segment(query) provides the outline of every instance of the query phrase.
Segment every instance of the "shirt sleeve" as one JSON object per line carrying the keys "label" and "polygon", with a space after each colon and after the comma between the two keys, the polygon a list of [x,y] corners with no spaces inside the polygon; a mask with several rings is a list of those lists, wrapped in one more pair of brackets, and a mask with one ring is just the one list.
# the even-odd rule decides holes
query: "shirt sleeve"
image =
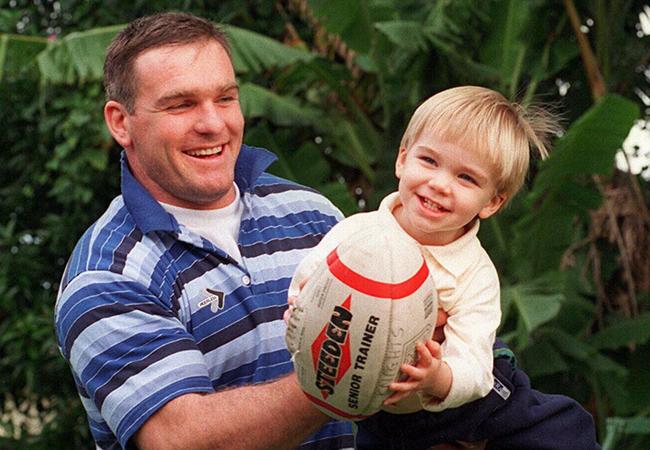
{"label": "shirt sleeve", "polygon": [[122,275],[106,271],[83,272],[70,282],[61,293],[57,302],[55,318],[57,337],[61,352],[70,365],[82,400],[88,411],[91,427],[100,428],[107,425],[125,449],[129,440],[147,419],[169,401],[188,392],[213,392],[206,363],[194,340],[174,313],[144,286]]}
{"label": "shirt sleeve", "polygon": [[445,340],[442,346],[442,358],[450,367],[452,374],[452,383],[450,391],[445,399],[439,402],[425,402],[424,409],[434,412],[456,407],[487,395],[493,387],[493,361],[492,348],[501,316],[500,303],[500,292],[498,276],[495,268],[487,256],[463,279],[459,280],[455,294],[457,299],[452,308],[448,310],[449,317],[444,329]]}

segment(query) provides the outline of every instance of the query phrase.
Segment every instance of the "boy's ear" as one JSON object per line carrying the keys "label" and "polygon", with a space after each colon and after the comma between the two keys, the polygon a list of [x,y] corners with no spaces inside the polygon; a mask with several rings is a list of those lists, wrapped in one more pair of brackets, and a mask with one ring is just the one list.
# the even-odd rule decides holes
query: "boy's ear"
{"label": "boy's ear", "polygon": [[401,177],[402,170],[405,162],[407,150],[407,149],[403,147],[399,149],[398,155],[396,159],[395,166],[395,174],[398,179],[402,178]]}
{"label": "boy's ear", "polygon": [[501,207],[505,202],[507,200],[507,196],[500,194],[495,194],[492,198],[483,208],[478,215],[480,219],[486,219],[495,214]]}
{"label": "boy's ear", "polygon": [[118,143],[125,149],[131,146],[132,142],[129,130],[129,115],[124,105],[114,100],[109,100],[104,107],[104,116],[106,124],[111,134]]}

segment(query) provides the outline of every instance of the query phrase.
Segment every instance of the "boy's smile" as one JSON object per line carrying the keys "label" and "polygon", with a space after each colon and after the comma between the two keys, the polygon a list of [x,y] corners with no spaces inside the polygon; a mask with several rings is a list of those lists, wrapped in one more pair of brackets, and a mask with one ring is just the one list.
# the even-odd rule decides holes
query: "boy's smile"
{"label": "boy's smile", "polygon": [[393,212],[400,226],[417,241],[425,245],[445,245],[455,240],[464,234],[468,225],[477,217],[484,219],[489,217],[496,212],[505,200],[505,196],[497,194],[492,166],[477,152],[438,138],[426,130],[413,144],[410,149],[401,148],[396,163],[396,174],[399,179],[399,192],[401,203]]}

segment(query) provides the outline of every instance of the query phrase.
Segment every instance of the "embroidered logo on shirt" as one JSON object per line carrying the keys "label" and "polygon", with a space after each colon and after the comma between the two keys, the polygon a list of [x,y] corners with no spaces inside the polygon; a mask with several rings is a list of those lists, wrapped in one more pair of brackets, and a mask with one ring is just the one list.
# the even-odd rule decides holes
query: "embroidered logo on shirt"
{"label": "embroidered logo on shirt", "polygon": [[511,392],[508,388],[495,377],[494,378],[494,383],[493,390],[501,397],[505,400],[506,400],[510,397]]}
{"label": "embroidered logo on shirt", "polygon": [[205,290],[210,296],[202,300],[197,304],[198,308],[202,308],[208,305],[210,305],[211,312],[215,313],[224,308],[225,302],[225,296],[224,292],[215,290],[209,288],[205,288]]}

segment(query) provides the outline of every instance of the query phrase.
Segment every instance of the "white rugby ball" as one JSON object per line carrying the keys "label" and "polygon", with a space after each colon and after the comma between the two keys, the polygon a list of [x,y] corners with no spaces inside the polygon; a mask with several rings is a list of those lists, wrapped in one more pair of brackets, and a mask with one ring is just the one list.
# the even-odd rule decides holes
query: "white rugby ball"
{"label": "white rugby ball", "polygon": [[[401,376],[400,367],[402,363],[415,361],[416,355],[415,344],[431,338],[434,327],[437,308],[437,295],[425,261],[418,246],[403,234],[378,226],[372,226],[352,235],[337,246],[309,279],[301,291],[288,324],[286,340],[300,385],[307,397],[322,411],[333,418],[354,421],[364,419],[380,410],[385,399],[393,393],[387,387]],[[392,408],[390,412],[401,412]]]}

